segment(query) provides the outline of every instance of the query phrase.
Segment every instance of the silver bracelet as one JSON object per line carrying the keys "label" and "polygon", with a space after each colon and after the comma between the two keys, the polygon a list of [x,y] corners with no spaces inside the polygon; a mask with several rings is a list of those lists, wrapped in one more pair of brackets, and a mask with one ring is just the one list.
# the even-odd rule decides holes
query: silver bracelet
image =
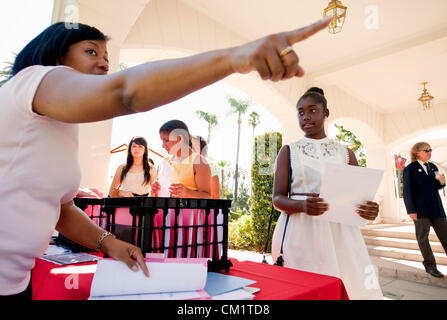
{"label": "silver bracelet", "polygon": [[116,238],[113,234],[107,231],[105,231],[100,237],[97,244],[97,251],[101,251],[102,247],[102,244],[106,237],[107,238],[109,236],[114,236],[112,237]]}

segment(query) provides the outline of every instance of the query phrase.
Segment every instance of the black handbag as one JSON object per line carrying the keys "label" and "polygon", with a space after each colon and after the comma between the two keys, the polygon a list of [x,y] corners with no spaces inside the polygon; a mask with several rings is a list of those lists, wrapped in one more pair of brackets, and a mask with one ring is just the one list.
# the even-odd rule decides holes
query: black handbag
{"label": "black handbag", "polygon": [[[287,227],[290,215],[288,214],[286,219],[281,245],[280,254],[274,263],[274,265],[280,266],[284,266],[283,249],[283,245],[285,237]],[[271,211],[270,215],[266,241],[263,254],[263,258],[262,263],[268,263],[265,257],[266,252],[268,248],[269,240],[270,233],[273,215],[274,209],[273,202],[272,204]],[[291,190],[291,186],[292,170],[291,165],[290,148],[287,144],[288,154],[288,197],[290,197]]]}

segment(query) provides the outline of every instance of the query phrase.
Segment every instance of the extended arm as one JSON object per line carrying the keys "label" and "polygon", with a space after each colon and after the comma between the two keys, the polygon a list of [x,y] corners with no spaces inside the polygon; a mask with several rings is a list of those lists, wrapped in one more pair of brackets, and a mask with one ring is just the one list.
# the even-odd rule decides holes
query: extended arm
{"label": "extended arm", "polygon": [[236,47],[208,52],[185,58],[147,63],[106,76],[100,75],[88,75],[64,68],[57,68],[51,71],[45,76],[36,92],[33,103],[33,110],[38,113],[63,122],[78,123],[98,121],[133,113],[147,111],[180,98],[192,92],[222,79],[233,73],[248,73],[252,71],[257,71],[262,79],[270,79],[276,81],[304,75],[304,70],[298,65],[299,59],[294,51],[280,58],[278,52],[291,45],[303,40],[326,27],[332,19],[326,18],[306,27],[286,32],[276,34]]}
{"label": "extended arm", "polygon": [[277,157],[275,167],[274,179],[273,192],[273,204],[277,210],[289,213],[293,213],[302,212],[303,208],[302,201],[294,200],[289,198],[288,195],[289,176],[288,169],[288,156],[289,151],[287,146],[283,146],[280,150]]}
{"label": "extended arm", "polygon": [[120,165],[117,169],[114,177],[111,184],[109,192],[109,196],[112,197],[121,197],[119,188],[118,190],[120,183],[120,178],[123,167],[123,165]]}

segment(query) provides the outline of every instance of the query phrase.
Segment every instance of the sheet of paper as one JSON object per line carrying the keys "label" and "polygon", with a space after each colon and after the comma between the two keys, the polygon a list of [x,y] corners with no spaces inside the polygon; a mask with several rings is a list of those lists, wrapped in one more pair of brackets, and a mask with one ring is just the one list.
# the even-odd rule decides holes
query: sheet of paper
{"label": "sheet of paper", "polygon": [[218,295],[238,289],[252,284],[256,282],[256,281],[239,277],[213,272],[208,272],[207,281],[205,286],[205,290],[211,297]]}
{"label": "sheet of paper", "polygon": [[368,201],[373,201],[378,189],[383,176],[383,170],[374,169],[348,165],[343,165],[331,163],[325,163],[324,169],[322,175],[322,181],[320,189],[320,198],[323,198],[329,204],[330,210],[316,218],[328,221],[352,225],[356,225],[361,227],[365,226],[366,220],[360,217],[356,212],[358,205]]}
{"label": "sheet of paper", "polygon": [[143,294],[178,292],[203,290],[206,283],[207,273],[207,269],[203,264],[171,263],[145,262],[150,272],[150,277],[146,277],[140,269],[138,272],[131,271],[123,262],[112,260],[100,260],[93,278],[90,295],[92,297]]}
{"label": "sheet of paper", "polygon": [[204,290],[198,290],[196,291],[176,292],[145,294],[129,295],[107,296],[94,297],[90,297],[89,300],[182,300],[211,299]]}
{"label": "sheet of paper", "polygon": [[159,168],[158,177],[161,187],[158,193],[158,197],[170,197],[170,193],[168,189],[171,184],[174,167],[171,165],[169,163],[166,159],[163,159],[160,163]]}
{"label": "sheet of paper", "polygon": [[243,289],[239,289],[235,290],[218,295],[212,297],[213,300],[253,300],[254,296],[254,295],[248,292]]}

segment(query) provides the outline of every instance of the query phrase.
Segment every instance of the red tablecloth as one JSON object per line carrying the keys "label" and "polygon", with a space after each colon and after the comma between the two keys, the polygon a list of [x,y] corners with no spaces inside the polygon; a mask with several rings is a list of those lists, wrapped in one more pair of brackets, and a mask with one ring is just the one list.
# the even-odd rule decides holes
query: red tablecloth
{"label": "red tablecloth", "polygon": [[[288,268],[247,261],[239,261],[231,259],[234,266],[230,268],[230,272],[225,274],[246,278],[257,282],[250,286],[262,289],[255,296],[255,300],[348,300],[348,296],[342,281],[338,278],[306,272]],[[83,300],[89,298],[91,284],[94,274],[92,270],[88,270],[88,266],[96,263],[86,263],[69,266],[62,266],[40,259],[36,259],[36,264],[32,272],[32,278],[33,300]]]}

